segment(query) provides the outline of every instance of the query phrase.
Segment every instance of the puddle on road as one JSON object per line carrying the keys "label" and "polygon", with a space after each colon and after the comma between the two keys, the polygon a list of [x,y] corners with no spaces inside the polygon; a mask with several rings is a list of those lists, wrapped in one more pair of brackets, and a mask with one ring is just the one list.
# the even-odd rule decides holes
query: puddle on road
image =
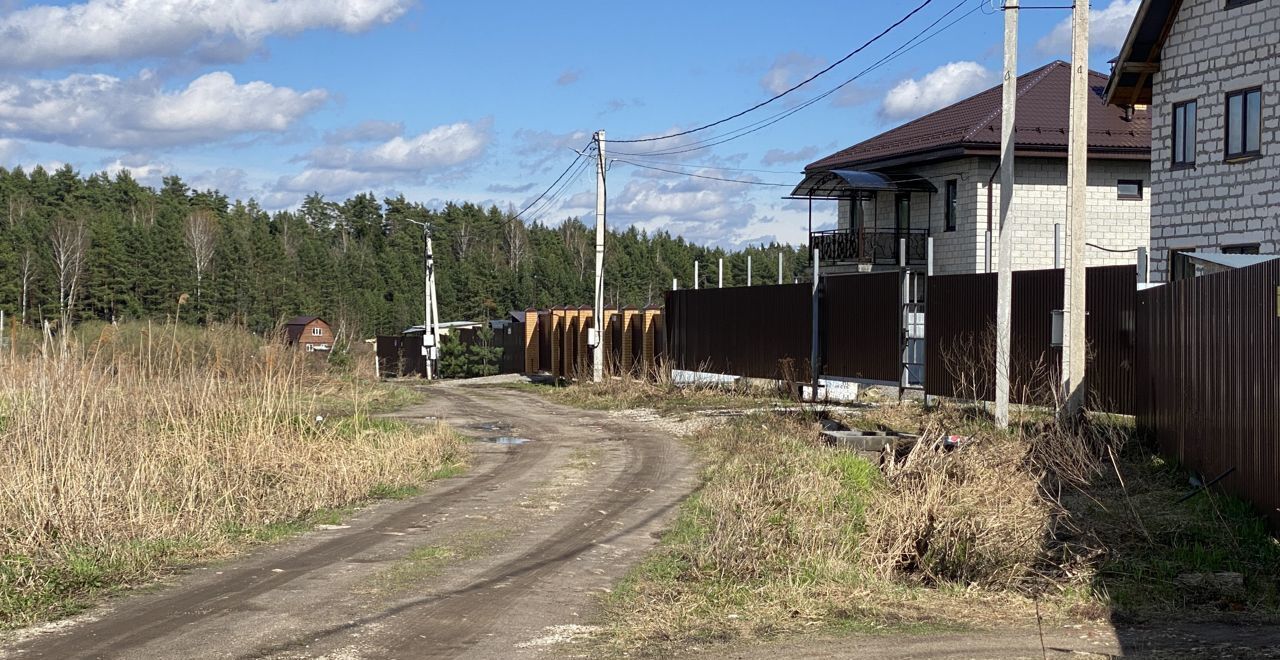
{"label": "puddle on road", "polygon": [[531,441],[531,439],[512,436],[495,436],[497,437],[480,438],[480,441],[485,442],[503,445],[521,445]]}
{"label": "puddle on road", "polygon": [[499,432],[509,430],[512,426],[509,424],[498,422],[485,422],[466,426],[465,428],[481,431],[494,432]]}

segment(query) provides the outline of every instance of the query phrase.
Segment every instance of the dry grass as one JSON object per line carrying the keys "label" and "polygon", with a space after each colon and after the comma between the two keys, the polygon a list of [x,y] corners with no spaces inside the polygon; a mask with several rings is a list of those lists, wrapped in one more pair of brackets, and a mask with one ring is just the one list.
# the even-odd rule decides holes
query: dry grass
{"label": "dry grass", "polygon": [[445,428],[418,428],[371,418],[367,412],[385,393],[370,383],[326,377],[303,353],[259,340],[236,328],[197,330],[167,326],[103,327],[96,337],[70,343],[65,351],[56,340],[24,355],[16,351],[0,357],[0,591],[0,628],[72,612],[95,590],[144,582],[177,564],[224,554],[247,540],[279,532],[279,525],[375,496],[405,492],[460,457],[460,443]]}
{"label": "dry grass", "polygon": [[[875,632],[994,625],[1035,626],[1037,608],[1060,622],[1105,618],[1165,618],[1171,614],[1240,612],[1273,620],[1280,612],[1280,546],[1245,504],[1212,493],[1181,504],[1187,476],[1133,439],[1132,422],[1101,416],[1069,428],[1031,410],[1019,411],[1024,422],[1011,432],[997,431],[980,409],[952,405],[929,411],[910,403],[851,411],[842,420],[851,426],[922,433],[923,440],[906,456],[879,468],[857,457],[816,444],[817,426],[799,417],[757,413],[700,432],[693,442],[706,450],[705,487],[689,501],[659,548],[609,599],[606,642],[616,651],[665,653],[695,643],[759,638],[829,627]],[[1242,572],[1245,585],[1235,592],[1211,592],[1183,576]],[[946,449],[937,439],[954,433],[968,437],[955,449]]]}
{"label": "dry grass", "polygon": [[647,408],[663,413],[674,413],[712,409],[743,408],[758,407],[789,402],[789,396],[784,388],[758,385],[744,379],[729,383],[705,381],[700,382],[678,383],[672,379],[669,369],[663,369],[647,378],[638,378],[627,375],[610,377],[597,384],[586,379],[565,387],[519,385],[524,388],[533,387],[538,392],[558,402],[588,409],[609,410]]}

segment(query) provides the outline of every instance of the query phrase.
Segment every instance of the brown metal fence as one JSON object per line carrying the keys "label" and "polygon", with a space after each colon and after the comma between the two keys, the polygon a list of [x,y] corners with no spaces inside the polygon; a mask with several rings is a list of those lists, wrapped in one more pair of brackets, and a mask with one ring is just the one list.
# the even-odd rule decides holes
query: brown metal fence
{"label": "brown metal fence", "polygon": [[823,375],[868,380],[898,382],[900,377],[902,331],[900,325],[900,293],[901,281],[899,272],[883,272],[825,278],[820,318],[823,322]]}
{"label": "brown metal fence", "polygon": [[[667,294],[670,351],[673,368],[769,379],[808,378],[812,344],[812,285],[794,284],[676,291]],[[899,377],[901,341],[899,313],[899,273],[879,273],[824,277],[821,295],[819,341],[823,376],[897,382]]]}
{"label": "brown metal fence", "polygon": [[1280,384],[1276,375],[1280,360],[1280,260],[1259,265],[1175,282],[1138,294],[1137,332],[1140,348],[1137,354],[1136,416],[1139,429],[1157,439],[1162,452],[1211,479],[1230,472],[1219,484],[1227,491],[1251,501],[1276,526],[1280,526]]}
{"label": "brown metal fence", "polygon": [[[990,400],[994,397],[994,330],[996,310],[996,274],[971,274],[930,277],[928,282],[925,392],[934,395]],[[1133,412],[1136,269],[1133,265],[1088,268],[1086,338],[1089,346],[1087,400],[1092,409],[1128,414]],[[1018,403],[1053,404],[1059,372],[1061,350],[1051,346],[1052,311],[1063,308],[1063,274],[1061,270],[1015,271],[1013,279],[1010,360],[1011,398]]]}
{"label": "brown metal fence", "polygon": [[[810,358],[811,336],[811,286],[807,284],[780,285],[670,291],[666,293],[667,339],[671,366],[677,369],[775,379],[803,376]],[[786,363],[790,364],[798,371],[787,374]]]}

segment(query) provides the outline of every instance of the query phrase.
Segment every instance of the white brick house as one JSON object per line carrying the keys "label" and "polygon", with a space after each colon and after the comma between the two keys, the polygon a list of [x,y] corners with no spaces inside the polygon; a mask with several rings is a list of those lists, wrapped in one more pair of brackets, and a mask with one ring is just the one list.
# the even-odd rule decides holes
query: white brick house
{"label": "white brick house", "polygon": [[1280,0],[1143,0],[1106,88],[1106,101],[1122,108],[1149,104],[1152,121],[1152,243],[1153,274],[1165,280],[1188,275],[1188,260],[1178,255],[1183,252],[1280,253],[1280,59]]}
{"label": "white brick house", "polygon": [[[923,264],[925,237],[933,237],[936,274],[985,272],[988,268],[988,230],[998,227],[1001,88],[997,86],[812,163],[791,197],[839,200],[835,230],[811,232],[811,244],[834,269],[868,267],[892,268],[898,258],[898,239],[907,238],[909,264]],[[1019,102],[1016,125],[1015,270],[1053,268],[1055,225],[1066,223],[1066,132],[1069,97],[1069,65],[1059,60],[1019,77]],[[1149,181],[1150,135],[1147,114],[1108,107],[1097,93],[1090,95],[1089,130],[1087,265],[1134,264],[1138,248],[1148,246],[1150,231]],[[1101,90],[1107,77],[1095,72],[1090,75],[1095,92]],[[998,267],[998,255],[991,254],[990,269]]]}

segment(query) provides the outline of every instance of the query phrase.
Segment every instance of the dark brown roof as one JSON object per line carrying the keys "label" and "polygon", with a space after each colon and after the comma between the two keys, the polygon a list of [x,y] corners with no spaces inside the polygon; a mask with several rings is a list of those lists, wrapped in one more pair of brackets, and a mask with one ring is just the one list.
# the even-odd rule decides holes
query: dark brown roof
{"label": "dark brown roof", "polygon": [[285,326],[304,326],[320,318],[316,316],[299,316],[293,318],[286,322]]}
{"label": "dark brown roof", "polygon": [[[810,164],[806,170],[858,167],[863,168],[883,167],[970,155],[999,153],[1002,107],[1002,87],[998,86],[912,121]],[[1019,77],[1015,137],[1019,154],[1066,157],[1070,80],[1070,64],[1056,61]],[[1126,120],[1122,109],[1106,105],[1101,95],[1108,77],[1090,70],[1089,121],[1089,148],[1091,153],[1133,158],[1150,158],[1150,117],[1145,110],[1135,111],[1131,120]]]}

